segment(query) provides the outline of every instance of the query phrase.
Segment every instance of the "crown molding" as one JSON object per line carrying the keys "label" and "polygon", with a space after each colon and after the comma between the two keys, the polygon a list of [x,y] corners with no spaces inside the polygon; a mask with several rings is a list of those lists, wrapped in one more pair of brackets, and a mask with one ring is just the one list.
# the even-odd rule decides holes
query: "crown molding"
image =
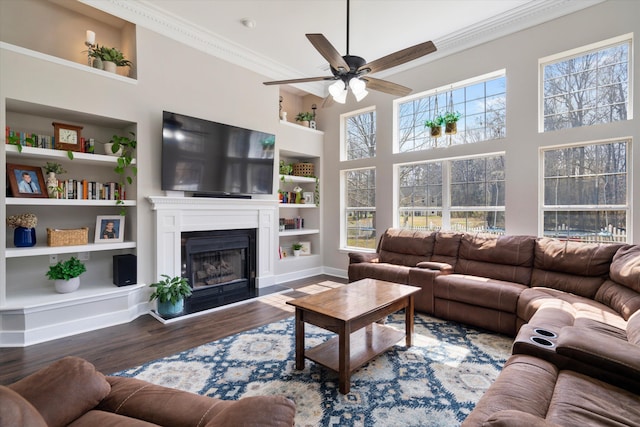
{"label": "crown molding", "polygon": [[[160,9],[149,0],[78,0],[83,3],[163,35],[231,63],[250,70],[274,80],[302,78],[307,76],[280,63],[271,60],[258,52],[249,49],[184,19]],[[425,57],[380,73],[376,73],[376,77],[383,78],[433,61],[506,35],[520,31],[600,3],[606,0],[540,0],[529,2],[501,15],[435,40],[438,51]],[[305,92],[321,97],[327,96],[327,85],[321,82],[296,85],[293,86]]]}

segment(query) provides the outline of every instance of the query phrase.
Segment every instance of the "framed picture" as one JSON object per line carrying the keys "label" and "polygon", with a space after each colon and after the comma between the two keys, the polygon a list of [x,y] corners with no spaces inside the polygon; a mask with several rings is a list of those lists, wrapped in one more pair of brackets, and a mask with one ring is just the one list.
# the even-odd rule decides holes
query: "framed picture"
{"label": "framed picture", "polygon": [[46,184],[40,167],[11,164],[7,164],[7,175],[13,197],[47,198],[48,194],[46,188]]}
{"label": "framed picture", "polygon": [[80,152],[83,151],[83,147],[81,143],[81,132],[83,127],[74,125],[55,122],[53,122],[54,130],[54,134],[55,148],[60,150]]}
{"label": "framed picture", "polygon": [[301,241],[299,242],[302,246],[301,251],[301,255],[311,255],[311,243],[308,241]]}
{"label": "framed picture", "polygon": [[125,217],[120,215],[112,215],[108,216],[97,216],[96,223],[95,238],[94,243],[104,243],[123,242],[124,240]]}
{"label": "framed picture", "polygon": [[305,205],[306,204],[315,204],[314,195],[314,193],[312,192],[303,192],[303,197]]}

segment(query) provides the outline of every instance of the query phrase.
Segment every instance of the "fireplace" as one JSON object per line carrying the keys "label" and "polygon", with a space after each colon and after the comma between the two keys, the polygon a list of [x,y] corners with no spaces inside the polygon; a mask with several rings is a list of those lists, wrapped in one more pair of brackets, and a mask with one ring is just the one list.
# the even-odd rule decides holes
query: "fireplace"
{"label": "fireplace", "polygon": [[256,296],[256,229],[237,229],[232,230],[181,232],[181,258],[182,262],[181,275],[187,279],[193,291],[193,295],[187,300],[186,311],[190,313],[201,311],[244,300]]}

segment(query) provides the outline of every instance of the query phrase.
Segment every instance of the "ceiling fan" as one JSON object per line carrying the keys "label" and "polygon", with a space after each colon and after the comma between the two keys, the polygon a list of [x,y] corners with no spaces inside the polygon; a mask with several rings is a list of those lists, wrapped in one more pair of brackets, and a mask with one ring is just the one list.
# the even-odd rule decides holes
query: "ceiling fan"
{"label": "ceiling fan", "polygon": [[349,55],[349,6],[350,0],[347,0],[347,32],[346,46],[347,54],[342,57],[328,40],[321,34],[306,34],[307,38],[316,49],[329,63],[332,76],[314,77],[264,82],[265,85],[273,85],[299,83],[319,81],[337,81],[329,87],[329,92],[336,102],[345,103],[349,87],[358,102],[368,94],[366,88],[398,96],[405,96],[413,90],[404,86],[387,81],[370,77],[370,74],[400,65],[431,53],[437,50],[433,42],[429,41],[410,47],[401,50],[367,63],[362,57]]}

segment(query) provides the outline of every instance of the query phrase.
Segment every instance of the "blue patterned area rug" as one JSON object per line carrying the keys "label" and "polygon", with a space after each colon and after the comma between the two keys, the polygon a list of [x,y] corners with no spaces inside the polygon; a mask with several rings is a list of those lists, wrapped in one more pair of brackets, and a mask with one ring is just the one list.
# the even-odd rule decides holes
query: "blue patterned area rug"
{"label": "blue patterned area rug", "polygon": [[[510,353],[512,339],[418,314],[415,318],[415,332],[414,345],[407,349],[402,341],[351,375],[351,392],[344,396],[338,392],[338,378],[336,373],[308,360],[303,371],[295,370],[295,339],[293,318],[273,323],[133,368],[112,375],[134,377],[162,385],[214,397],[233,400],[252,395],[286,395],[297,404],[296,426],[457,426],[466,418],[482,395],[498,375]],[[306,347],[312,347],[333,336],[331,332],[306,324]],[[404,331],[404,313],[389,316],[387,324]]]}

